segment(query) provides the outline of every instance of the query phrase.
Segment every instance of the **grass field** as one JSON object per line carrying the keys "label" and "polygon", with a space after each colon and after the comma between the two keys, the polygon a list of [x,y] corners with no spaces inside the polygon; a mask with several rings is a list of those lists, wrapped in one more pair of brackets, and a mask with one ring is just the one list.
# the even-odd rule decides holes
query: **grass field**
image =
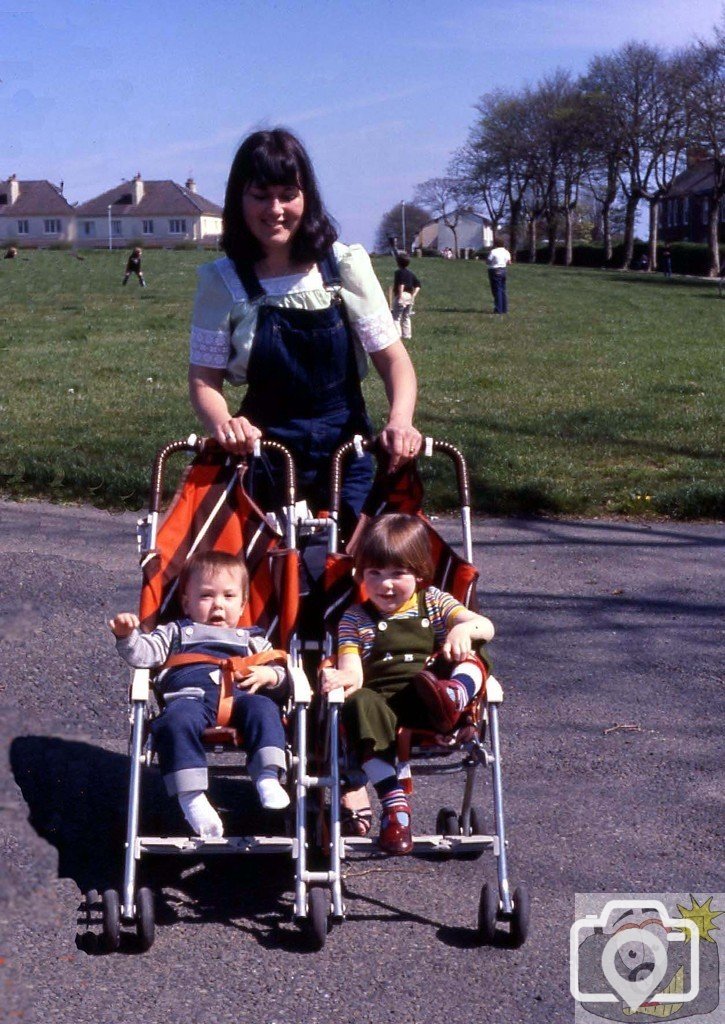
{"label": "grass field", "polygon": [[[420,381],[418,425],[423,432],[459,445],[469,460],[476,511],[494,513],[666,515],[677,518],[720,517],[724,515],[722,444],[722,344],[725,333],[725,305],[712,281],[520,265],[509,273],[510,316],[494,318],[483,264],[429,259],[413,266],[423,283],[410,348]],[[153,454],[159,445],[197,429],[186,396],[187,339],[197,264],[214,257],[208,253],[147,251],[143,259],[148,288],[120,285],[126,253],[97,251],[78,259],[68,252],[27,252],[15,261],[0,261],[0,293],[3,317],[0,329],[0,488],[5,495],[88,501],[101,506],[137,508],[145,504]],[[436,464],[429,473],[429,507],[441,510],[455,506],[448,467]],[[384,400],[381,384],[372,373],[364,384],[374,422],[382,423]],[[392,282],[393,261],[381,258],[375,264],[385,288]]]}

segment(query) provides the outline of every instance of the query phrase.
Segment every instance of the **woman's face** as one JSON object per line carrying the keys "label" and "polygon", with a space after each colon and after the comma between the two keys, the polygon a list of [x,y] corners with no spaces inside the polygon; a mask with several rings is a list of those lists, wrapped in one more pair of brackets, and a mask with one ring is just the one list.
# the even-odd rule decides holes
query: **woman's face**
{"label": "woman's face", "polygon": [[244,191],[242,203],[243,214],[248,229],[259,242],[266,254],[273,250],[288,249],[299,226],[304,212],[304,195],[300,188],[295,185],[258,185],[253,183]]}

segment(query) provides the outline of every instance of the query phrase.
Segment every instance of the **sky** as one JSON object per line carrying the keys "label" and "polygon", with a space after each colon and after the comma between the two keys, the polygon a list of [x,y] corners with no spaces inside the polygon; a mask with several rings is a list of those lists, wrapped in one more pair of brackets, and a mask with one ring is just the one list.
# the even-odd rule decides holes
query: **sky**
{"label": "sky", "polygon": [[47,179],[63,185],[70,202],[83,202],[140,172],[144,179],[170,178],[182,184],[192,175],[202,196],[222,204],[228,167],[242,138],[256,128],[283,125],[298,133],[311,153],[327,208],[340,225],[342,240],[371,246],[383,213],[402,200],[410,202],[417,183],[444,173],[452,153],[464,143],[480,96],[496,88],[516,91],[559,68],[582,73],[591,59],[636,39],[672,50],[698,37],[711,39],[713,26],[725,17],[723,0],[375,0],[81,0],[0,0],[0,178]]}

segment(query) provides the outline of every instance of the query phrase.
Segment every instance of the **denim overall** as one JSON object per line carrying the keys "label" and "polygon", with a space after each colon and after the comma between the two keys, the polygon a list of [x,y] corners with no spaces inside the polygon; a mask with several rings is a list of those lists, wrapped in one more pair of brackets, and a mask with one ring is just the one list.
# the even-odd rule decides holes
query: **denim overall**
{"label": "denim overall", "polygon": [[[357,434],[368,436],[373,432],[365,407],[356,360],[353,336],[339,294],[340,279],[337,263],[332,251],[318,264],[326,289],[335,292],[330,307],[320,310],[286,309],[265,302],[265,293],[251,263],[234,263],[250,302],[259,301],[257,325],[247,371],[247,390],[239,412],[262,430],[265,438],[279,441],[291,450],[297,470],[298,498],[307,500],[315,512],[329,507],[330,458],[336,449]],[[357,518],[370,488],[372,477],[372,459],[368,456],[350,459],[341,492],[343,514]],[[279,475],[256,461],[246,485],[256,500],[265,510],[282,507]]]}
{"label": "denim overall", "polygon": [[[202,663],[170,669],[160,680],[160,687],[165,697],[190,687],[197,687],[204,691],[204,697],[180,696],[168,700],[162,713],[149,725],[158,755],[160,771],[170,795],[208,788],[207,760],[201,738],[202,731],[215,725],[220,692],[218,673],[212,664],[206,665]],[[249,774],[254,778],[266,767],[285,768],[285,739],[279,708],[269,696],[240,691],[234,700],[231,726],[241,730]],[[244,639],[243,643],[236,629],[200,626],[189,619],[179,620],[181,632],[179,653],[208,654],[215,657],[246,656],[252,653],[246,640],[249,631],[243,629]],[[219,642],[204,642],[212,629],[219,635]]]}
{"label": "denim overall", "polygon": [[345,701],[342,708],[342,719],[349,745],[360,758],[360,744],[372,744],[374,755],[395,762],[395,733],[398,725],[426,729],[432,726],[427,710],[420,700],[412,683],[413,676],[423,668],[427,659],[434,652],[435,640],[433,626],[426,614],[425,591],[420,591],[418,597],[418,614],[414,617],[386,620],[369,601],[364,607],[377,626],[372,649],[364,667],[366,682]]}

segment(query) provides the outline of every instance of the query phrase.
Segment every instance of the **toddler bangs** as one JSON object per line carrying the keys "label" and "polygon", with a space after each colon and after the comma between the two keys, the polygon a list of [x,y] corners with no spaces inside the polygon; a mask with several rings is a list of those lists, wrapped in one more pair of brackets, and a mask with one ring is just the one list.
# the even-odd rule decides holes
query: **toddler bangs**
{"label": "toddler bangs", "polygon": [[372,520],[365,530],[354,555],[356,571],[361,574],[367,568],[385,568],[393,566],[399,566],[414,574],[425,585],[429,584],[433,575],[433,565],[427,529],[423,521],[418,517],[395,513],[380,516]]}

